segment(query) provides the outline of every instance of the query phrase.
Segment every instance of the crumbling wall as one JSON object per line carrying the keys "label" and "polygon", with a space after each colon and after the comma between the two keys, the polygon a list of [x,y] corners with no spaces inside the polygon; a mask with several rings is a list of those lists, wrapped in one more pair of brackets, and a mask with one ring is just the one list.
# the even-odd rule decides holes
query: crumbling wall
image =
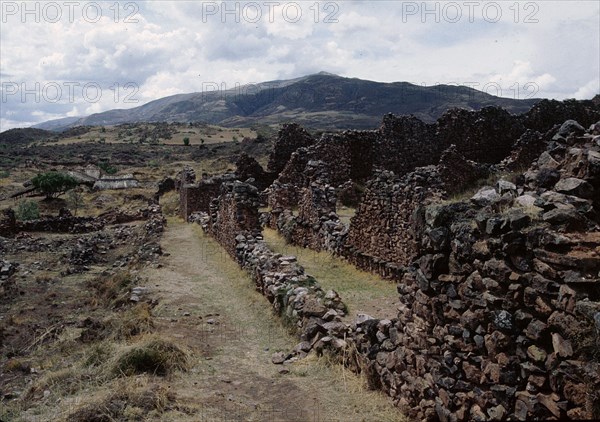
{"label": "crumbling wall", "polygon": [[459,109],[453,109],[443,114],[437,122],[436,133],[437,142],[445,149],[451,144],[456,145],[458,151],[469,160],[485,163],[498,163],[510,154],[512,146],[525,130],[520,118],[498,107],[486,107],[476,112]]}
{"label": "crumbling wall", "polygon": [[276,175],[278,175],[283,169],[289,160],[293,152],[302,147],[307,147],[313,144],[315,141],[309,133],[299,125],[294,123],[291,123],[283,125],[279,132],[272,151],[270,155],[267,167],[267,171]]}
{"label": "crumbling wall", "polygon": [[224,183],[221,187],[220,195],[211,201],[209,212],[209,220],[206,226],[207,231],[221,244],[234,259],[237,259],[237,246],[239,239],[236,239],[238,235],[248,234],[253,235],[257,235],[261,232],[258,209],[259,205],[258,192],[257,188],[252,185],[238,181]]}
{"label": "crumbling wall", "polygon": [[338,186],[349,180],[360,181],[364,181],[371,177],[375,160],[374,147],[378,134],[376,131],[345,131],[339,134],[324,134],[321,138],[313,147],[309,148],[311,160],[322,160],[324,169],[328,172],[329,182],[334,186]]}
{"label": "crumbling wall", "polygon": [[489,166],[483,165],[467,159],[460,153],[455,145],[451,145],[441,155],[437,168],[440,180],[446,193],[451,194],[461,192],[470,187],[477,181],[485,178],[490,174]]}
{"label": "crumbling wall", "polygon": [[261,165],[256,160],[256,159],[243,152],[238,158],[236,162],[236,170],[235,174],[238,180],[245,181],[253,178],[252,184],[258,188],[260,192],[272,184],[276,177],[276,174],[265,172]]}
{"label": "crumbling wall", "polygon": [[335,221],[339,220],[335,212],[336,202],[335,189],[329,185],[312,182],[308,187],[301,189],[300,196],[298,215],[296,216],[289,212],[285,212],[278,217],[277,222],[277,229],[289,243],[319,251],[326,248],[327,231],[324,230],[323,223],[329,221]]}
{"label": "crumbling wall", "polygon": [[[271,253],[259,236],[248,233],[256,228],[257,218],[246,219],[243,215],[257,215],[256,201],[247,201],[256,194],[229,188],[214,203],[204,227],[251,273],[258,289],[267,297],[276,311],[294,328],[302,341],[284,360],[310,352],[331,353],[354,371],[365,373],[371,388],[384,390],[409,417],[419,420],[475,420],[590,419],[600,417],[600,364],[597,353],[600,342],[600,241],[597,216],[593,208],[597,203],[600,174],[600,146],[593,132],[577,135],[578,127],[568,122],[559,129],[567,134],[560,148],[552,144],[516,184],[501,179],[494,187],[484,187],[469,199],[450,203],[416,201],[442,195],[453,176],[449,169],[471,169],[471,178],[481,169],[461,157],[453,147],[444,153],[440,165],[421,168],[401,178],[382,171],[369,187],[364,202],[386,209],[400,210],[400,205],[394,205],[395,194],[414,200],[410,227],[415,245],[413,257],[397,274],[402,276],[398,286],[401,301],[397,318],[380,320],[361,314],[349,325],[339,319],[346,312],[340,297],[333,291],[324,293],[313,279],[305,274],[295,259]],[[304,204],[314,203],[323,210],[328,207],[315,192],[304,197]],[[557,170],[558,178],[547,178],[546,169]],[[308,218],[320,215],[309,209],[303,214]],[[371,218],[379,225],[389,224],[384,219]],[[368,226],[363,237],[375,229]],[[457,180],[468,184],[467,176]]]}
{"label": "crumbling wall", "polygon": [[14,210],[9,208],[3,211],[3,217],[0,221],[0,236],[5,237],[11,237],[18,231],[17,227],[16,216]]}
{"label": "crumbling wall", "polygon": [[187,184],[183,185],[179,188],[180,196],[180,202],[179,211],[182,219],[187,220],[193,213],[200,212],[208,212],[212,200],[219,195],[221,186],[225,182],[235,180],[235,175],[231,174],[224,175],[200,180],[198,184]]}
{"label": "crumbling wall", "polygon": [[[591,131],[577,136],[578,126],[568,121],[558,131],[567,134],[561,148],[551,144],[516,185],[502,179],[493,187],[484,187],[470,199],[453,203],[425,205],[417,208],[412,227],[417,243],[417,252],[406,269],[398,286],[401,303],[397,319],[377,324],[376,334],[353,337],[359,352],[377,351],[367,370],[371,387],[384,389],[413,418],[420,420],[508,420],[591,419],[600,417],[600,363],[596,351],[600,344],[600,237],[595,207],[600,177],[600,146]],[[548,169],[556,170],[558,177],[548,181]]]}
{"label": "crumbling wall", "polygon": [[432,167],[420,169],[401,178],[390,172],[380,172],[367,186],[363,199],[351,221],[347,238],[342,255],[359,268],[377,273],[388,278],[398,278],[401,273],[402,267],[416,252],[416,244],[410,228],[415,209],[427,201],[441,198],[445,192],[435,186],[438,175]]}
{"label": "crumbling wall", "polygon": [[194,184],[196,181],[196,176],[195,171],[191,166],[185,165],[183,169],[178,173],[175,179],[175,189],[180,190],[182,186]]}
{"label": "crumbling wall", "polygon": [[457,148],[452,144],[442,155],[437,166],[421,167],[401,178],[390,172],[380,172],[367,186],[366,191],[355,215],[351,220],[347,238],[342,249],[342,255],[360,268],[377,273],[384,277],[398,279],[404,266],[418,250],[417,239],[412,227],[415,222],[415,211],[425,204],[445,198],[450,194],[461,190],[488,174],[485,167],[467,160],[457,152]]}
{"label": "crumbling wall", "polygon": [[588,100],[584,101],[570,100],[559,101],[545,99],[534,105],[528,112],[521,116],[525,127],[532,130],[544,133],[552,129],[554,125],[559,124],[569,119],[575,120],[585,127],[589,126],[600,120],[600,105]]}
{"label": "crumbling wall", "polygon": [[435,163],[439,158],[445,146],[435,141],[435,124],[427,124],[413,116],[396,116],[392,114],[384,115],[379,131],[379,135],[376,140],[374,158],[376,167],[385,170],[391,171],[398,175],[403,175],[417,168]]}
{"label": "crumbling wall", "polygon": [[88,217],[79,217],[67,216],[65,217],[51,217],[28,221],[18,222],[16,228],[18,232],[43,232],[66,233],[85,233],[100,230],[104,227],[105,222],[102,218]]}
{"label": "crumbling wall", "polygon": [[[277,143],[272,154],[278,157],[276,167],[280,182],[305,187],[304,167],[310,160],[323,160],[330,176],[330,183],[336,188],[349,180],[363,183],[372,177],[375,169],[391,171],[400,176],[410,172],[417,168],[437,163],[444,151],[452,145],[456,146],[457,152],[469,160],[484,163],[497,164],[513,152],[513,144],[523,136],[521,141],[523,163],[538,152],[540,144],[535,142],[531,133],[525,134],[527,129],[544,134],[568,118],[574,118],[586,127],[600,119],[600,108],[591,101],[566,101],[542,100],[524,115],[513,115],[498,107],[488,107],[475,111],[452,109],[443,114],[435,124],[427,124],[413,116],[396,116],[389,114],[385,116],[379,129],[374,131],[346,131],[340,134],[324,134],[317,142],[308,140],[307,134],[297,136],[301,141],[283,141],[294,136],[280,134],[282,148],[279,153]],[[289,131],[293,134],[303,133],[300,127],[296,125]],[[285,156],[291,158],[284,163]],[[525,147],[526,140],[531,142]]]}

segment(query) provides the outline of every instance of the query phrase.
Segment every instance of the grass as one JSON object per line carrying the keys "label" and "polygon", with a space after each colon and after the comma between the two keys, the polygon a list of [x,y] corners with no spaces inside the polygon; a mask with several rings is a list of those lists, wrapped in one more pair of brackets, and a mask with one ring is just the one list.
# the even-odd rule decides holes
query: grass
{"label": "grass", "polygon": [[349,225],[350,223],[351,218],[355,215],[357,209],[343,206],[341,206],[337,208],[337,214],[340,219],[340,221],[346,225]]}
{"label": "grass", "polygon": [[121,304],[126,301],[125,295],[128,295],[128,287],[132,285],[134,281],[133,276],[128,272],[122,271],[111,275],[101,276],[92,282],[92,286],[96,291],[100,299],[105,303],[109,303],[115,305]]}
{"label": "grass", "polygon": [[116,359],[112,371],[119,376],[130,376],[145,373],[162,376],[170,374],[177,370],[186,370],[188,367],[188,354],[173,343],[159,338],[151,338],[139,344],[136,344],[124,350]]}
{"label": "grass", "polygon": [[[286,255],[294,255],[305,269],[306,273],[312,275],[325,291],[332,289],[336,291],[348,307],[351,315],[360,312],[372,312],[382,303],[396,299],[398,295],[396,285],[377,276],[360,270],[342,259],[325,252],[316,252],[312,250],[286,244],[284,239],[274,230],[265,228],[263,234],[265,241],[273,251]],[[395,312],[395,309],[389,309],[388,312]]]}
{"label": "grass", "polygon": [[98,422],[122,420],[130,421],[139,420],[149,420],[157,417],[165,411],[176,399],[167,387],[155,384],[149,378],[138,378],[136,381],[124,380],[116,384],[113,390],[96,397],[69,413],[66,419],[72,422]]}
{"label": "grass", "polygon": [[152,332],[154,325],[150,306],[146,303],[138,303],[121,313],[114,315],[110,320],[110,332],[113,338],[118,340],[122,339],[126,339],[143,334],[147,334]]}
{"label": "grass", "polygon": [[166,192],[161,198],[160,201],[163,213],[167,216],[174,216],[178,215],[179,211],[179,193],[176,191]]}

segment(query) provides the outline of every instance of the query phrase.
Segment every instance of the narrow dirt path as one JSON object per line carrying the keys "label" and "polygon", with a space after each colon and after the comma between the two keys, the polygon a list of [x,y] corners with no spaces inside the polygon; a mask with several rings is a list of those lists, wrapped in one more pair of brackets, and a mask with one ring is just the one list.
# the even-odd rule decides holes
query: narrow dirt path
{"label": "narrow dirt path", "polygon": [[289,351],[297,342],[272,314],[267,300],[254,290],[251,280],[214,240],[203,234],[199,226],[171,220],[161,243],[166,256],[162,260],[163,267],[156,269],[148,269],[142,272],[160,303],[154,310],[158,335],[183,346],[191,352],[192,368],[169,379],[169,388],[176,394],[178,406],[164,415],[164,420],[183,421],[296,421],[300,422],[323,421],[395,421],[404,419],[383,394],[365,390],[363,381],[338,365],[330,365],[323,359],[313,357],[285,366],[271,364],[271,356],[275,351]]}

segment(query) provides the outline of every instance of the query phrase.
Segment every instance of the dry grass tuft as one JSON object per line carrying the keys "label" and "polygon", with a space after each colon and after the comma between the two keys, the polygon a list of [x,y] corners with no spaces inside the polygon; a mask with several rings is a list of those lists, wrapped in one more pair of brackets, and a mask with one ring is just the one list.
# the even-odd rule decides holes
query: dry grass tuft
{"label": "dry grass tuft", "polygon": [[129,272],[123,271],[111,275],[101,276],[92,282],[92,286],[98,293],[99,298],[104,302],[108,304],[118,305],[118,304],[122,303],[128,293],[128,288],[134,281],[133,277]]}
{"label": "dry grass tuft", "polygon": [[119,376],[130,376],[145,373],[161,376],[167,375],[177,370],[187,371],[189,364],[189,358],[187,353],[171,342],[157,338],[152,338],[140,344],[126,348],[115,360],[112,370],[113,373]]}
{"label": "dry grass tuft", "polygon": [[179,212],[179,193],[176,191],[166,192],[161,198],[160,201],[163,213],[168,216],[177,216]]}
{"label": "dry grass tuft", "polygon": [[125,420],[129,421],[144,420],[161,415],[175,400],[175,396],[166,387],[154,384],[148,385],[148,381],[139,379],[131,382],[122,382],[116,386],[115,391],[85,404],[67,416],[67,421],[78,422],[111,422],[117,420]]}
{"label": "dry grass tuft", "polygon": [[150,306],[146,303],[139,303],[127,310],[112,317],[108,325],[113,338],[119,340],[124,339],[128,339],[135,336],[152,332],[154,325]]}
{"label": "dry grass tuft", "polygon": [[107,341],[94,344],[87,349],[83,359],[83,367],[99,367],[105,364],[110,358],[113,352],[114,348],[114,344]]}

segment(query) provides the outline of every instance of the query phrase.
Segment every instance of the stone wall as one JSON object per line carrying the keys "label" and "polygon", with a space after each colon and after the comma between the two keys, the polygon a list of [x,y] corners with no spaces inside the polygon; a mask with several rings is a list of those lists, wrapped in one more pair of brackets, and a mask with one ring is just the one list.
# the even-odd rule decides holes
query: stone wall
{"label": "stone wall", "polygon": [[328,250],[328,235],[329,231],[325,230],[324,223],[328,225],[337,226],[336,222],[339,220],[335,212],[336,206],[336,200],[335,189],[329,185],[316,182],[312,182],[308,187],[302,189],[300,193],[300,198],[298,211],[298,215],[294,216],[291,212],[283,212],[277,219],[277,229],[289,243],[312,249],[319,251],[324,249]]}
{"label": "stone wall", "polygon": [[[598,222],[594,207],[597,203],[600,174],[600,143],[594,131],[578,134],[578,126],[567,122],[559,130],[567,135],[548,148],[516,184],[501,179],[492,187],[484,187],[470,199],[451,203],[425,203],[422,198],[438,198],[455,177],[448,169],[468,170],[458,183],[466,183],[482,169],[461,157],[453,147],[445,152],[439,165],[422,168],[401,178],[382,171],[368,188],[364,202],[399,211],[401,205],[394,205],[394,193],[413,199],[409,230],[413,233],[414,253],[407,266],[398,269],[400,302],[397,318],[381,320],[360,314],[352,323],[344,323],[345,307],[336,292],[323,292],[316,280],[306,275],[293,257],[283,257],[270,251],[256,231],[258,222],[257,195],[253,187],[239,183],[225,185],[221,196],[214,201],[204,226],[252,276],[258,289],[268,298],[276,312],[297,332],[301,341],[291,353],[280,356],[278,362],[303,356],[310,351],[333,354],[355,372],[365,372],[371,388],[384,390],[409,417],[419,420],[467,421],[472,420],[592,419],[600,417],[600,363],[597,352],[600,342],[600,242]],[[327,211],[329,202],[319,194],[321,187],[313,181],[310,195],[305,191],[301,202]],[[322,214],[309,209],[302,215],[310,219]],[[558,177],[548,180],[547,169],[557,170]]]}
{"label": "stone wall", "polygon": [[342,255],[359,268],[377,273],[384,277],[397,279],[400,275],[403,267],[417,251],[416,244],[411,229],[411,224],[416,208],[431,200],[440,199],[445,193],[441,188],[438,174],[433,167],[425,167],[400,178],[390,172],[380,172],[367,186],[366,191],[353,219],[352,217]]}
{"label": "stone wall", "polygon": [[235,174],[237,179],[240,180],[245,181],[249,179],[253,179],[251,184],[252,184],[262,191],[272,184],[276,177],[276,174],[265,172],[261,165],[256,160],[256,159],[243,152],[238,158],[236,162],[236,170]]}
{"label": "stone wall", "polygon": [[532,107],[530,111],[521,116],[524,126],[529,129],[544,133],[552,129],[554,125],[559,124],[569,119],[575,120],[585,127],[589,126],[600,120],[600,105],[596,104],[592,101],[585,101],[567,100],[563,101],[549,100],[543,100]]}
{"label": "stone wall", "polygon": [[211,201],[209,212],[209,221],[204,225],[206,229],[227,251],[234,259],[237,259],[237,245],[240,239],[236,239],[238,235],[259,235],[261,230],[258,209],[259,205],[258,192],[256,187],[252,185],[238,181],[224,183],[221,187],[220,195],[215,198]]}
{"label": "stone wall", "polygon": [[0,219],[0,236],[5,237],[11,237],[18,232],[15,211],[9,208],[3,211],[2,219]]}
{"label": "stone wall", "polygon": [[[485,188],[469,201],[424,207],[420,211],[424,223],[419,230],[419,249],[398,287],[403,305],[393,326],[396,349],[381,351],[374,366],[375,382],[398,396],[399,403],[408,409],[410,415],[419,419],[472,420],[590,419],[600,417],[600,362],[595,351],[600,345],[600,264],[598,227],[595,214],[590,207],[598,194],[596,188],[600,173],[593,163],[600,147],[589,136],[579,137],[575,147],[554,151],[552,163],[544,155],[529,171],[530,175],[517,185],[499,182],[495,188]],[[548,165],[558,168],[560,176],[550,185],[538,177]],[[400,375],[393,368],[406,368]],[[581,160],[577,170],[571,166]],[[374,347],[366,341],[364,347]]]}
{"label": "stone wall", "polygon": [[293,152],[302,147],[307,147],[313,144],[315,141],[309,133],[299,125],[294,123],[284,124],[280,130],[268,162],[267,171],[271,173],[278,174],[281,172],[289,160]]}
{"label": "stone wall", "polygon": [[[335,212],[336,192],[328,183],[329,174],[324,163],[320,161],[312,161],[307,164],[303,177],[309,185],[300,189],[289,184],[284,187],[275,184],[271,188],[280,188],[279,194],[271,189],[270,199],[271,211],[269,225],[277,230],[289,243],[317,250],[326,250],[344,256],[360,268],[378,273],[385,277],[398,279],[402,268],[416,251],[414,234],[409,230],[415,209],[427,201],[436,200],[463,189],[489,174],[486,167],[467,160],[457,152],[457,148],[453,145],[443,153],[438,165],[420,168],[402,177],[398,177],[391,172],[379,172],[369,183],[349,228],[342,223]],[[295,215],[289,202],[284,203],[295,192],[299,211]]]}
{"label": "stone wall", "polygon": [[[486,107],[477,111],[454,109],[445,112],[435,124],[427,124],[412,116],[395,116],[391,114],[384,116],[380,129],[372,131],[346,131],[340,134],[325,134],[317,141],[309,141],[306,134],[298,137],[305,141],[288,142],[281,141],[282,152],[277,153],[277,142],[273,153],[279,157],[276,161],[280,182],[305,187],[304,167],[310,160],[322,160],[330,176],[330,183],[337,188],[348,180],[363,183],[371,178],[375,169],[392,171],[400,177],[416,168],[437,163],[444,151],[452,145],[456,145],[456,150],[467,159],[482,163],[497,164],[513,152],[513,146],[528,129],[544,134],[568,118],[574,118],[586,127],[600,119],[600,107],[589,101],[557,101],[543,100],[523,115],[513,115],[498,107]],[[287,131],[292,134],[303,133],[298,125]],[[288,139],[283,131],[279,138]],[[284,157],[291,158],[282,165]],[[296,139],[290,134],[289,138]]]}
{"label": "stone wall", "polygon": [[398,175],[402,175],[417,168],[435,163],[443,150],[444,146],[433,141],[436,133],[435,124],[427,124],[413,116],[397,116],[389,114],[383,118],[375,145],[375,164],[378,168],[391,171]]}
{"label": "stone wall", "polygon": [[196,183],[196,175],[194,169],[187,165],[176,175],[175,180],[175,187],[178,191],[182,186]]}
{"label": "stone wall", "polygon": [[181,185],[179,189],[180,197],[180,202],[179,211],[182,219],[187,220],[193,213],[200,212],[208,212],[212,200],[219,195],[221,186],[225,182],[235,180],[235,175],[231,174],[224,175],[200,180],[197,184],[187,184]]}

